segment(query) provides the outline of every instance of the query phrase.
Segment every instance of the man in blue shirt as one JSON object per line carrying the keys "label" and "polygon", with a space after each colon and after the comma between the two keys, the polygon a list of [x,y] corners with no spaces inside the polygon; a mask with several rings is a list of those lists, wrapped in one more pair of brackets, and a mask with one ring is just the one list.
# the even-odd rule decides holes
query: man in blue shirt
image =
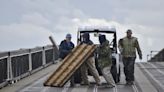
{"label": "man in blue shirt", "polygon": [[71,40],[72,37],[71,34],[67,34],[66,37],[66,39],[61,42],[59,48],[59,53],[60,51],[59,57],[62,59],[64,59],[71,51],[74,47],[74,45],[72,41]]}
{"label": "man in blue shirt", "polygon": [[[71,43],[71,38],[72,38],[71,34],[67,34],[66,37],[66,39],[61,42],[59,48],[59,53],[60,51],[59,58],[61,58],[63,60],[71,51],[74,47],[74,45],[72,41]],[[72,76],[70,82],[72,87],[73,85],[74,87],[74,76]]]}

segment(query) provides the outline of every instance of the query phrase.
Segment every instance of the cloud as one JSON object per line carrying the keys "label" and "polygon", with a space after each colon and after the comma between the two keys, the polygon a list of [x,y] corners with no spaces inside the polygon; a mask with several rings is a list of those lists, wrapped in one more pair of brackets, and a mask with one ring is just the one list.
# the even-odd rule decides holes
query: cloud
{"label": "cloud", "polygon": [[[49,35],[53,35],[58,42],[59,45],[60,41],[64,39],[67,32],[71,33],[75,28],[73,28],[73,24],[72,18],[75,17],[82,18],[86,18],[87,16],[77,9],[75,9],[71,6],[69,1],[53,0],[55,1],[49,0],[44,1],[36,0],[23,0],[25,1],[19,0],[15,0],[11,2],[13,3],[7,3],[10,1],[4,1],[0,4],[5,4],[1,6],[0,7],[2,7],[0,11],[3,11],[3,17],[0,17],[0,19],[5,18],[0,21],[0,29],[1,35],[0,33],[1,38],[0,43],[3,43],[0,48],[1,48],[1,51],[8,50],[30,47],[39,46],[44,44],[45,45],[49,43],[49,40],[47,40]],[[12,21],[6,21],[7,18],[11,19],[9,20],[15,19],[11,22]],[[9,15],[16,16],[14,17],[6,17],[4,16],[8,16]],[[12,12],[10,11],[16,11],[14,12],[10,13]],[[8,8],[11,7],[11,9]]]}
{"label": "cloud", "polygon": [[21,22],[23,23],[27,23],[35,25],[43,26],[51,24],[49,23],[51,22],[42,15],[38,13],[33,13],[31,14],[24,14],[22,17]]}
{"label": "cloud", "polygon": [[123,1],[119,0],[103,0],[99,1],[91,0],[83,0],[79,1],[75,0],[11,0],[13,1],[7,0],[0,0],[0,9],[1,15],[0,20],[0,43],[4,43],[0,46],[1,50],[9,50],[19,48],[33,47],[42,45],[51,44],[48,39],[48,35],[53,35],[55,41],[59,44],[65,37],[66,33],[71,33],[73,37],[73,42],[76,43],[76,38],[78,26],[85,25],[105,25],[113,27],[116,27],[118,35],[118,39],[124,37],[127,29],[133,29],[133,35],[137,37],[140,42],[144,55],[148,54],[152,50],[156,49],[160,50],[164,47],[164,43],[162,41],[164,38],[164,24],[163,20],[164,12],[164,5],[163,7],[164,1],[162,0],[156,0],[158,1],[150,0],[139,0],[135,1],[127,0]]}
{"label": "cloud", "polygon": [[[155,0],[157,1],[151,0],[136,0],[138,1],[126,0],[123,1],[119,0],[107,0],[97,1],[93,0],[87,1],[89,0],[85,0],[78,2],[80,1],[73,0],[73,4],[76,8],[80,8],[85,13],[92,16],[92,18],[105,18],[105,19],[117,21],[124,24],[137,24],[151,26],[163,26],[164,24],[163,20],[164,12],[164,5],[163,7],[164,1],[162,0]],[[90,3],[91,5],[94,1],[94,5],[91,6]]]}
{"label": "cloud", "polygon": [[12,25],[8,25],[0,26],[1,37],[0,41],[1,45],[0,44],[1,51],[9,50],[13,50],[23,48],[32,48],[38,46],[44,46],[48,44],[51,44],[48,38],[50,35],[54,35],[50,31],[42,27],[33,25],[31,24],[10,24]]}

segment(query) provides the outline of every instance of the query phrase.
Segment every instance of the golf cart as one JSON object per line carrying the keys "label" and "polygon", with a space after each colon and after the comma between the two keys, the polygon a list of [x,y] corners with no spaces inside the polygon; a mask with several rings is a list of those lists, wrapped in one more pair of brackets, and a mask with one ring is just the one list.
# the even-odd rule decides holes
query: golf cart
{"label": "golf cart", "polygon": [[[119,56],[117,52],[117,42],[116,29],[114,28],[110,28],[107,26],[86,26],[84,27],[80,27],[78,28],[77,39],[77,43],[79,43],[83,41],[82,37],[85,32],[86,34],[86,32],[90,34],[90,38],[93,42],[94,44],[99,45],[99,41],[98,39],[99,35],[104,34],[102,35],[106,35],[107,40],[109,40],[110,47],[112,52],[112,63],[111,72],[115,82],[116,82],[116,83],[120,81],[120,71],[119,60]],[[81,79],[80,79],[81,77],[79,76],[81,76],[79,72],[77,71],[75,74],[75,83],[80,83]],[[100,75],[102,75],[102,73],[98,65],[97,57],[97,53],[95,51],[95,61],[96,67]]]}

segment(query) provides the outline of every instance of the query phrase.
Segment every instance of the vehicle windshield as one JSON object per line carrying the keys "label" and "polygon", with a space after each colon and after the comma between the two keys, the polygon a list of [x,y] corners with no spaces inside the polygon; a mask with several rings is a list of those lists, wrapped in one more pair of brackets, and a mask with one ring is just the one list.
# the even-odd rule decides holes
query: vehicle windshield
{"label": "vehicle windshield", "polygon": [[[113,48],[113,45],[114,33],[97,33],[99,34],[95,33],[89,33],[90,35],[90,40],[92,40],[94,44],[98,44],[96,45],[100,44],[99,41],[99,35],[101,34],[102,35],[106,35],[106,37],[109,42],[111,48]],[[83,34],[84,33],[79,34],[82,36]]]}

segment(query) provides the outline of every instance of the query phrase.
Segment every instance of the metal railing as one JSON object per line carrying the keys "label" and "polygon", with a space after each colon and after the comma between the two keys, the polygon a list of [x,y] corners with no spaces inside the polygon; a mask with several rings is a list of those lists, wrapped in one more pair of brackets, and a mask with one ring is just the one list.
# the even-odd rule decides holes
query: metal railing
{"label": "metal railing", "polygon": [[0,88],[8,84],[13,83],[25,77],[30,75],[35,72],[45,67],[56,62],[54,61],[58,59],[58,48],[57,48],[54,46],[48,45],[50,46],[38,47],[30,49],[22,49],[8,52],[4,52],[0,53]]}

